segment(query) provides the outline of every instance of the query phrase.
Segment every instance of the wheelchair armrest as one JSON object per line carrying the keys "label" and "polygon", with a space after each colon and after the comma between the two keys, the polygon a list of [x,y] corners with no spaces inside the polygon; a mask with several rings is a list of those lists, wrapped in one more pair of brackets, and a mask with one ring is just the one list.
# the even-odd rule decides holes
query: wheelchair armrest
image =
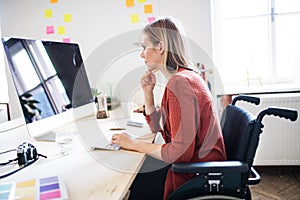
{"label": "wheelchair armrest", "polygon": [[254,185],[259,183],[261,179],[261,178],[258,172],[252,167],[251,168],[250,172],[251,176],[251,177],[248,178],[248,184],[250,185]]}
{"label": "wheelchair armrest", "polygon": [[216,161],[212,162],[207,162],[187,163],[176,163],[172,164],[172,171],[176,172],[177,173],[211,173],[239,173],[243,173],[248,172],[248,164],[246,163],[241,162],[237,161]]}

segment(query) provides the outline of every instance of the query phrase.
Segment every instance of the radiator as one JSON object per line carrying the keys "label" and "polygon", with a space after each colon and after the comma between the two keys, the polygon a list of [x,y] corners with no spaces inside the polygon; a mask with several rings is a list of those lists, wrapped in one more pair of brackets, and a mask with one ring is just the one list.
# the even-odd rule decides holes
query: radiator
{"label": "radiator", "polygon": [[262,122],[264,125],[263,131],[261,135],[260,142],[255,156],[254,165],[300,165],[300,121],[299,117],[300,113],[300,93],[282,93],[278,94],[250,95],[259,97],[261,101],[260,105],[256,106],[257,105],[242,102],[238,102],[236,105],[243,107],[251,112],[256,116],[262,110],[270,106],[286,107],[296,109],[298,112],[298,119],[293,122],[289,120],[281,118],[268,115],[264,117]]}

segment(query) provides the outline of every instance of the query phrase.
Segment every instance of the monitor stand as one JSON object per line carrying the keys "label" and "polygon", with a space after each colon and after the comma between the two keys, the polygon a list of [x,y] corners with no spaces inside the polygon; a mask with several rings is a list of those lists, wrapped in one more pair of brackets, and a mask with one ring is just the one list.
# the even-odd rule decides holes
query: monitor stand
{"label": "monitor stand", "polygon": [[52,131],[49,131],[45,132],[36,136],[33,137],[35,140],[40,141],[55,142],[56,137],[56,133]]}

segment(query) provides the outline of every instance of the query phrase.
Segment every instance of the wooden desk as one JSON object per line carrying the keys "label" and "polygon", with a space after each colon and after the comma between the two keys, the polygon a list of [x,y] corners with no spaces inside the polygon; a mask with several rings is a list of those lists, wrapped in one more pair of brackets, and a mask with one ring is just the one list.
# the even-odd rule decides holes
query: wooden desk
{"label": "wooden desk", "polygon": [[[122,150],[118,151],[108,151],[102,150],[92,151],[86,148],[86,144],[83,144],[80,135],[88,135],[88,129],[86,133],[78,127],[78,123],[86,123],[94,120],[94,115],[66,125],[60,129],[65,131],[70,130],[76,130],[82,133],[76,134],[72,144],[72,154],[65,156],[61,156],[55,142],[46,142],[36,141],[29,136],[24,125],[12,131],[4,133],[0,133],[0,151],[4,151],[10,149],[15,148],[24,141],[30,142],[36,147],[38,152],[48,156],[48,159],[41,158],[35,163],[20,171],[6,178],[0,180],[0,183],[5,182],[18,181],[50,176],[59,175],[65,180],[67,187],[69,199],[97,199],[106,200],[123,199],[143,162],[145,155],[140,153]],[[119,123],[126,128],[128,132],[132,131],[136,134],[145,135],[144,139],[151,141],[154,135],[149,133],[148,127],[140,128],[130,127],[125,125],[125,116],[117,114],[118,119],[112,114],[110,119],[98,120],[95,121],[103,128],[115,123]],[[15,152],[9,156],[11,160],[16,157]],[[5,162],[7,159],[0,155],[1,162]],[[6,171],[0,170],[1,176]],[[11,167],[8,171],[12,171]]]}

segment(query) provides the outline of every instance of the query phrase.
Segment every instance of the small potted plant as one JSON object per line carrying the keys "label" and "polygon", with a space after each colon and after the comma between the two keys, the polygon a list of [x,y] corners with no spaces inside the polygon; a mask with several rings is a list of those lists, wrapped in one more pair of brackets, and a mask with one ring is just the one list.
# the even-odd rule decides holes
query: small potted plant
{"label": "small potted plant", "polygon": [[96,104],[98,102],[97,97],[100,93],[101,94],[102,93],[97,91],[99,90],[96,88],[91,88],[91,92],[95,102]]}

